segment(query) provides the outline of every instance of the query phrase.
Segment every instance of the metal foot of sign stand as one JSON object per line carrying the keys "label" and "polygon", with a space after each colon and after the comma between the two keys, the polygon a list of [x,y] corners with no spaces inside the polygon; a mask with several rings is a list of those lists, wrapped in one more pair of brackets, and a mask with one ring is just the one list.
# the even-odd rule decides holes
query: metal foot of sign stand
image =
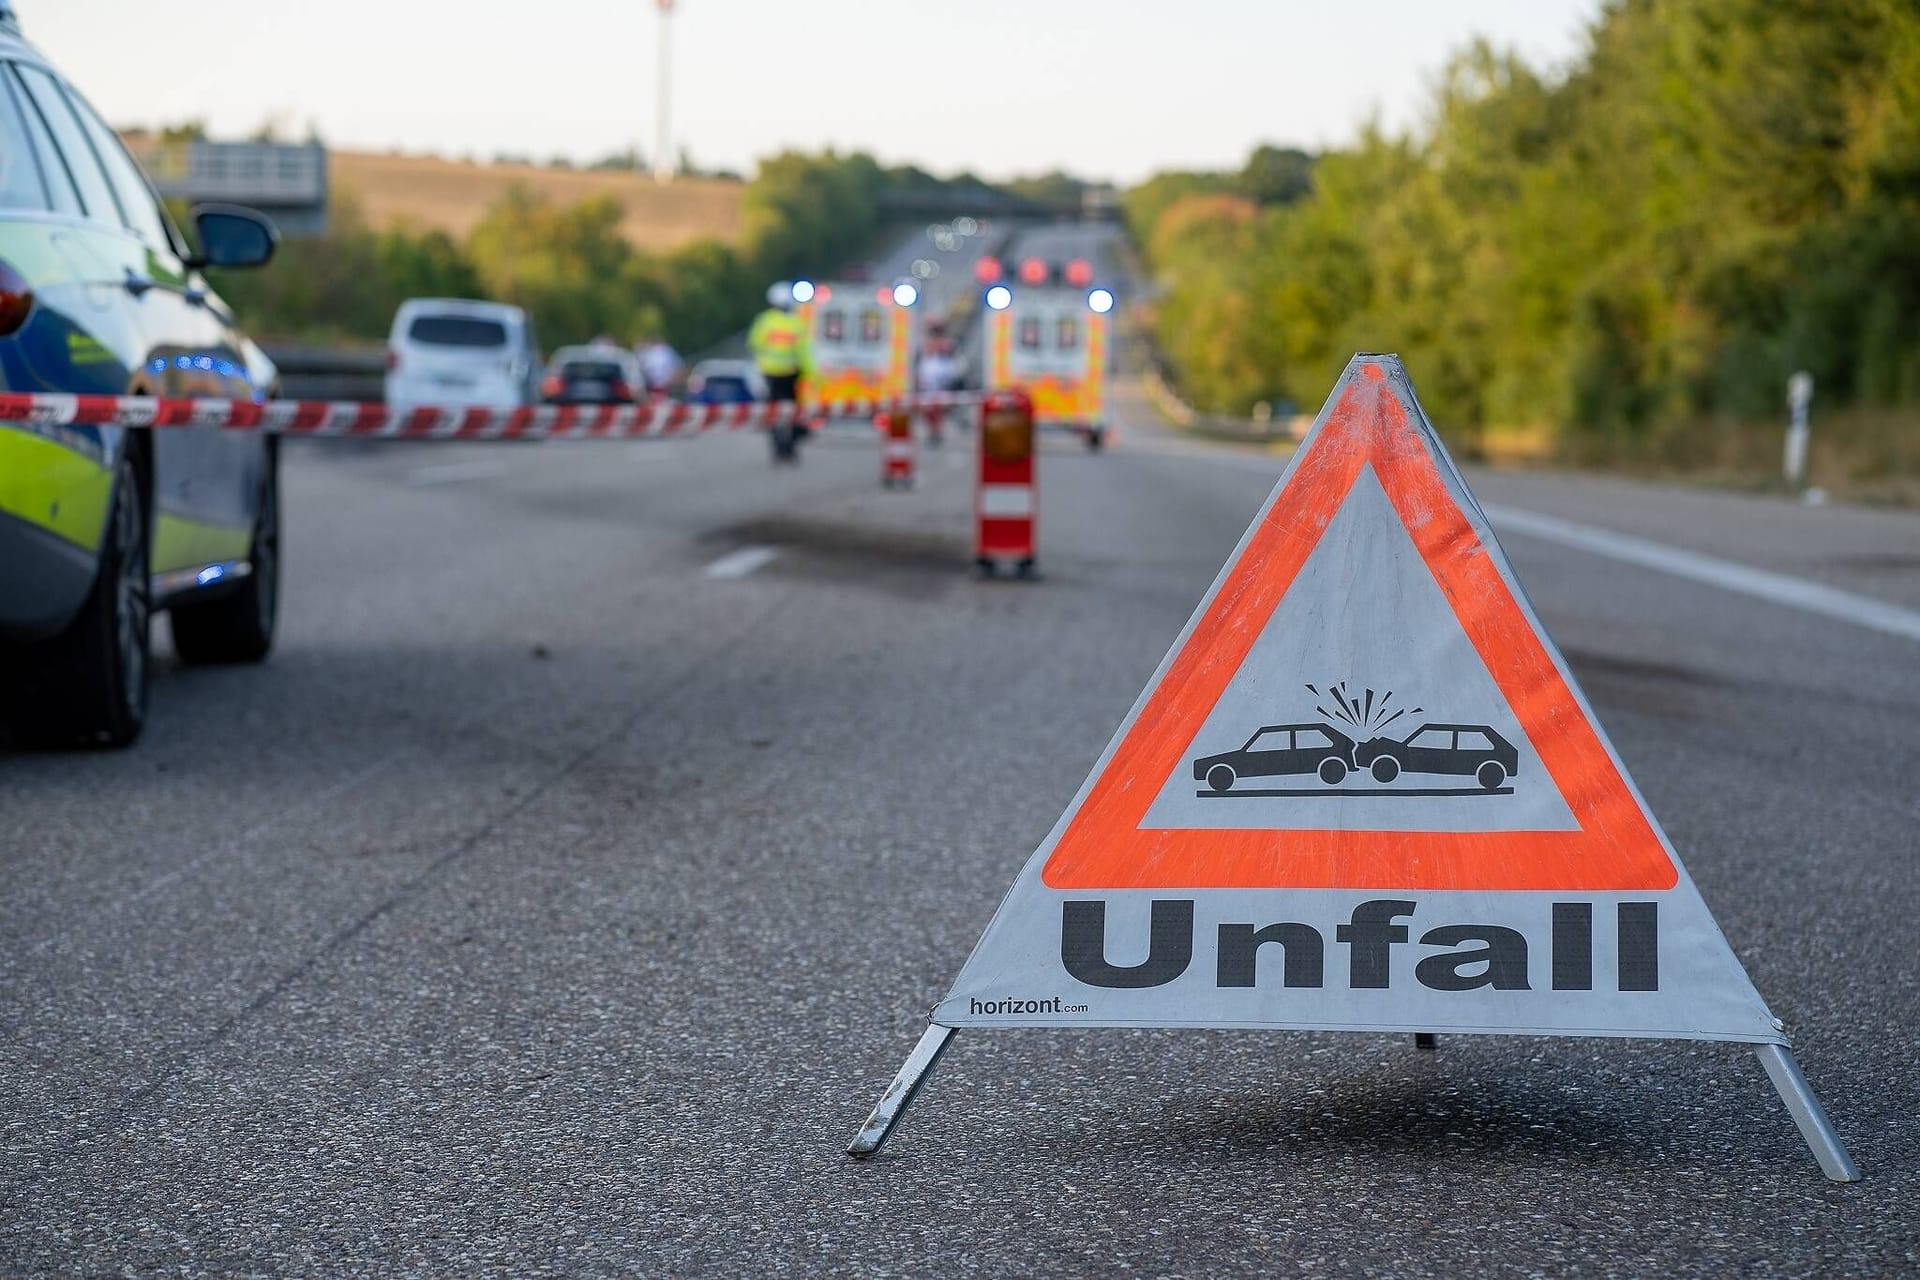
{"label": "metal foot of sign stand", "polygon": [[869,1157],[879,1150],[946,1048],[954,1032],[950,1027],[930,1025],[883,1094],[848,1150],[849,1155],[857,1159]]}
{"label": "metal foot of sign stand", "polygon": [[1416,1050],[1427,1051],[1437,1051],[1437,1034],[1429,1032],[1415,1032],[1414,1037],[1414,1046]]}
{"label": "metal foot of sign stand", "polygon": [[1860,1176],[1841,1140],[1801,1071],[1790,1050],[1780,1045],[1764,1044],[1757,1046],[1757,1053],[1768,1075],[1826,1177],[1837,1182],[1857,1182]]}
{"label": "metal foot of sign stand", "polygon": [[[1790,1051],[1781,1045],[1757,1045],[1759,1059],[1827,1179],[1838,1182],[1860,1181],[1858,1170]],[[951,1041],[955,1029],[938,1025],[930,1025],[881,1097],[848,1150],[855,1159],[869,1158],[881,1148]],[[1438,1046],[1434,1033],[1416,1033],[1416,1047],[1428,1051]]]}

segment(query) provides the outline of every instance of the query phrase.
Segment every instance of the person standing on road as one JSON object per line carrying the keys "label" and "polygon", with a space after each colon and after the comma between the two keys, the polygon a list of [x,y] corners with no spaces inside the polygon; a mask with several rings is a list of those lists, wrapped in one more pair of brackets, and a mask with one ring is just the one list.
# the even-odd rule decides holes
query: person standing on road
{"label": "person standing on road", "polygon": [[[770,286],[767,295],[769,307],[756,318],[749,332],[748,344],[755,364],[767,384],[769,400],[776,403],[799,401],[800,383],[810,359],[805,324],[796,314],[792,286],[783,282]],[[774,462],[798,463],[799,457],[797,445],[802,433],[796,403],[793,418],[772,428],[771,437]]]}
{"label": "person standing on road", "polygon": [[677,351],[661,336],[642,340],[638,351],[642,372],[650,393],[656,397],[669,395],[683,371],[683,363]]}
{"label": "person standing on road", "polygon": [[943,323],[936,321],[929,324],[924,344],[915,369],[915,390],[925,393],[943,393],[958,389],[961,372],[953,340],[947,336]]}
{"label": "person standing on road", "polygon": [[[912,383],[916,393],[942,394],[959,389],[962,371],[952,338],[948,336],[943,322],[935,320],[928,324],[923,347],[914,365]],[[927,441],[930,447],[941,447],[944,436],[944,410],[935,408],[926,415]]]}

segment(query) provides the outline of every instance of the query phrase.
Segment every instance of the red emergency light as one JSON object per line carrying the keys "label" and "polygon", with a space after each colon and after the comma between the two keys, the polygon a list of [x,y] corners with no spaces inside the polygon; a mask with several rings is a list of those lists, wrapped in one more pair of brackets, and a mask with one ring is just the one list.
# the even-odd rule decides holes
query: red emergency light
{"label": "red emergency light", "polygon": [[977,282],[983,285],[993,284],[1002,278],[1003,270],[1001,262],[996,257],[984,256],[975,261],[974,272]]}
{"label": "red emergency light", "polygon": [[814,300],[815,304],[823,304],[830,301],[832,297],[832,291],[829,285],[816,285]]}
{"label": "red emergency light", "polygon": [[1065,269],[1065,277],[1069,285],[1078,288],[1084,288],[1091,284],[1093,277],[1092,265],[1085,259],[1076,258],[1069,262]]}
{"label": "red emergency light", "polygon": [[1049,273],[1048,263],[1038,258],[1027,258],[1020,263],[1019,276],[1022,282],[1030,286],[1039,286],[1046,283]]}

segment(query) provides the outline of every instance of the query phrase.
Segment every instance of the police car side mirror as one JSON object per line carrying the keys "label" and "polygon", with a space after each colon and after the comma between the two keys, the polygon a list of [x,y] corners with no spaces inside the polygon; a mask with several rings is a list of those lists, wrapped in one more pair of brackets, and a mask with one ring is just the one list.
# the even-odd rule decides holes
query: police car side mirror
{"label": "police car side mirror", "polygon": [[280,237],[272,221],[255,210],[236,205],[208,204],[195,207],[192,213],[201,251],[187,263],[191,267],[251,268],[265,264],[272,257]]}

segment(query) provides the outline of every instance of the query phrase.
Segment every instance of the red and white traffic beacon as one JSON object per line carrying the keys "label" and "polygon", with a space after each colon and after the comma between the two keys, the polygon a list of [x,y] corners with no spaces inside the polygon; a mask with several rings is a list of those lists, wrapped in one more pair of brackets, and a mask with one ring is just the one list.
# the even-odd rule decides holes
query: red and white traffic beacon
{"label": "red and white traffic beacon", "polygon": [[1018,388],[990,391],[981,406],[975,498],[976,530],[976,561],[982,573],[992,577],[1003,563],[1011,564],[1019,577],[1033,577],[1036,560],[1037,491],[1034,410],[1032,398]]}
{"label": "red and white traffic beacon", "polygon": [[880,435],[881,487],[911,487],[915,482],[916,452],[913,431],[913,414],[909,409],[895,407],[876,414],[875,423]]}

